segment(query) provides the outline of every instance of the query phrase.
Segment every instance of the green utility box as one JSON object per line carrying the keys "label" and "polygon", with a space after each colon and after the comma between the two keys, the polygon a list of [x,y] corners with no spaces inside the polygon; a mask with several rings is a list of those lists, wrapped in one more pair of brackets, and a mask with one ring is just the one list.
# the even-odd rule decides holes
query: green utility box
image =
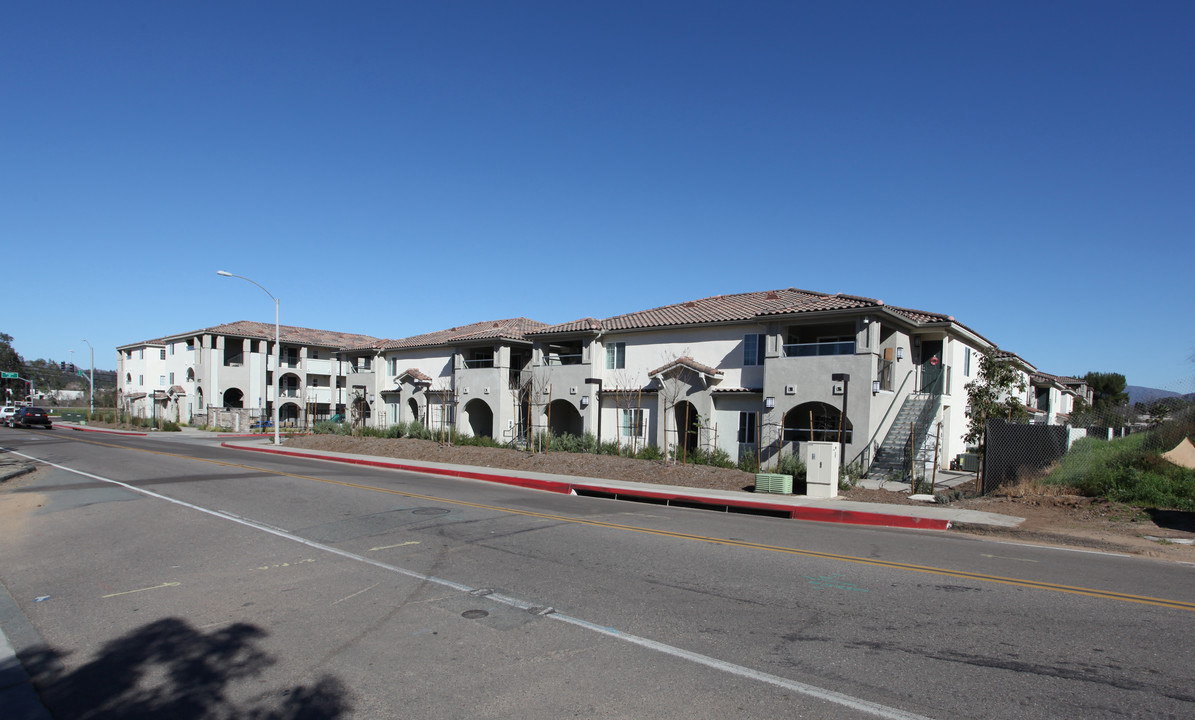
{"label": "green utility box", "polygon": [[979,455],[976,453],[963,453],[958,456],[958,465],[959,469],[965,472],[979,472]]}
{"label": "green utility box", "polygon": [[755,492],[760,493],[792,494],[793,477],[791,475],[772,473],[756,473]]}

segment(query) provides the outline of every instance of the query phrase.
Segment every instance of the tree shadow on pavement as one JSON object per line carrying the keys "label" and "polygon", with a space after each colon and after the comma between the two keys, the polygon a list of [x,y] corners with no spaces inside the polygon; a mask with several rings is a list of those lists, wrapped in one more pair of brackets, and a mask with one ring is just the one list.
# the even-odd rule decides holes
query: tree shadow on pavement
{"label": "tree shadow on pavement", "polygon": [[260,647],[267,632],[251,624],[239,623],[203,633],[179,618],[166,618],[139,628],[107,643],[90,662],[67,673],[62,666],[63,654],[49,648],[31,649],[20,656],[45,704],[57,719],[85,720],[95,718],[198,720],[331,720],[351,711],[347,688],[336,678],[325,674],[314,683],[263,691],[238,704],[230,696],[231,685],[259,677],[277,661]]}

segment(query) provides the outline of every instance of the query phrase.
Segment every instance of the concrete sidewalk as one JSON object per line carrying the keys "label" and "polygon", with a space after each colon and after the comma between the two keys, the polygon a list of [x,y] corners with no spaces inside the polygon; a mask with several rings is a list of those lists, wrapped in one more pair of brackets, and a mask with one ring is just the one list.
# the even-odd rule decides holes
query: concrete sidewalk
{"label": "concrete sidewalk", "polygon": [[593,478],[583,478],[543,473],[447,464],[326,451],[313,451],[275,446],[261,441],[221,443],[227,448],[487,481],[559,493],[610,498],[742,513],[786,517],[794,519],[889,527],[944,530],[955,524],[973,524],[1016,528],[1025,519],[1012,516],[929,504],[924,506],[849,501],[840,498],[822,499],[794,495],[756,494],[739,491],[679,487]]}

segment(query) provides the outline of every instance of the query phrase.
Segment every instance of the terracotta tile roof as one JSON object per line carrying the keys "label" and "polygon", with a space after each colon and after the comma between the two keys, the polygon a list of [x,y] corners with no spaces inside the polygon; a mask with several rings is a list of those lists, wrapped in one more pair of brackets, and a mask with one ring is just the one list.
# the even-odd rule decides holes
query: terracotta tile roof
{"label": "terracotta tile roof", "polygon": [[410,377],[416,381],[430,383],[433,379],[416,368],[408,368],[401,373],[398,377],[401,379],[405,377]]}
{"label": "terracotta tile roof", "polygon": [[993,350],[993,357],[998,360],[1003,360],[1012,361],[1020,364],[1031,371],[1036,373],[1036,368],[1018,355],[1013,352],[997,348]]}
{"label": "terracotta tile roof", "polygon": [[953,316],[894,306],[886,306],[892,311],[907,318],[911,321],[917,324],[951,322],[957,322]]}
{"label": "terracotta tile roof", "polygon": [[544,334],[549,334],[581,332],[596,332],[602,330],[602,325],[601,321],[591,317],[584,318],[556,325],[548,326],[526,333],[530,336],[534,336]]}
{"label": "terracotta tile roof", "polygon": [[[319,347],[342,348],[377,344],[379,339],[371,336],[333,331],[320,330],[286,325],[279,325],[279,339],[284,343]],[[275,326],[271,323],[248,321],[239,321],[231,323],[213,326],[143,342],[120,346],[118,350],[143,345],[162,345],[168,342],[205,334],[211,334],[273,341],[275,334]]]}
{"label": "terracotta tile roof", "polygon": [[747,321],[758,318],[805,313],[873,308],[887,310],[917,325],[928,323],[958,322],[948,315],[886,305],[883,301],[872,298],[843,294],[829,294],[793,288],[714,296],[616,316],[600,320],[586,318],[548,327],[529,333],[533,337],[570,333],[645,329],[674,326],[724,322]]}
{"label": "terracotta tile roof", "polygon": [[817,293],[790,288],[791,289],[714,296],[612,317],[600,322],[604,330],[624,330],[694,324],[748,320],[762,313],[793,306],[825,296]]}
{"label": "terracotta tile roof", "polygon": [[175,395],[181,395],[185,396],[186,394],[185,388],[179,385],[172,385],[169,389],[170,394]]}
{"label": "terracotta tile roof", "polygon": [[384,350],[438,346],[497,339],[519,341],[527,341],[526,335],[530,332],[547,326],[543,323],[523,317],[500,320],[480,322],[396,340],[388,340],[380,344],[380,348]]}
{"label": "terracotta tile roof", "polygon": [[708,376],[713,377],[724,374],[721,370],[702,364],[687,356],[676,359],[656,369],[649,372],[649,377],[655,376],[674,368],[678,366],[682,366],[693,370]]}
{"label": "terracotta tile roof", "polygon": [[728,393],[751,394],[762,394],[764,389],[760,388],[728,387],[724,388],[720,387],[715,387],[711,392],[718,393]]}
{"label": "terracotta tile roof", "polygon": [[839,294],[835,295],[822,295],[803,299],[803,301],[787,307],[771,309],[759,312],[758,315],[764,316],[846,309],[853,309],[869,307],[883,307],[884,303],[878,300],[848,295]]}
{"label": "terracotta tile roof", "polygon": [[1030,374],[1030,380],[1033,385],[1050,385],[1057,384],[1059,379],[1055,376],[1045,373],[1035,372]]}

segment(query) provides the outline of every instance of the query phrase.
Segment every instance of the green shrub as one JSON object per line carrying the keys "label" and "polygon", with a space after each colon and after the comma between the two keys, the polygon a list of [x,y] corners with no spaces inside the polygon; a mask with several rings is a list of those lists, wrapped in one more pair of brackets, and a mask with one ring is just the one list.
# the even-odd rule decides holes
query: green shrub
{"label": "green shrub", "polygon": [[745,453],[740,458],[737,464],[738,469],[746,472],[754,474],[759,472],[759,465],[757,457],[755,453]]}
{"label": "green shrub", "polygon": [[635,458],[643,460],[650,460],[657,461],[663,459],[663,454],[658,446],[652,444],[648,444],[641,447],[635,454]]}
{"label": "green shrub", "polygon": [[598,449],[599,454],[612,455],[625,455],[631,453],[631,449],[629,446],[624,448],[615,440],[614,440],[601,443]]}
{"label": "green shrub", "polygon": [[351,428],[347,423],[327,421],[322,421],[316,423],[312,430],[316,434],[347,435],[351,433]]}
{"label": "green shrub", "polygon": [[794,486],[805,482],[807,474],[807,468],[797,455],[791,454],[782,457],[772,472],[789,475],[793,476]]}
{"label": "green shrub", "polygon": [[1179,444],[1190,421],[1190,416],[1181,416],[1150,431],[1112,440],[1085,438],[1077,441],[1045,479],[1045,483],[1073,487],[1079,494],[1145,507],[1195,511],[1195,471],[1174,465],[1161,458],[1161,452]]}
{"label": "green shrub", "polygon": [[503,443],[488,436],[475,436],[458,434],[453,443],[458,446],[498,447],[503,447]]}

